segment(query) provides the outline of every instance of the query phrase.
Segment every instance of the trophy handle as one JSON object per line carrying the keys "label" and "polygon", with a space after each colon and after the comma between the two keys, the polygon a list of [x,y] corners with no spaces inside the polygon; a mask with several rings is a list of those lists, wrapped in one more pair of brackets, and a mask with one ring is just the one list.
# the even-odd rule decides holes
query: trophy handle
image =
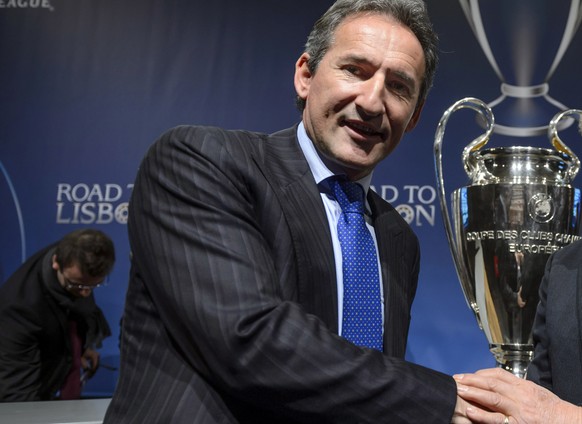
{"label": "trophy handle", "polygon": [[[472,98],[467,98],[468,103],[459,106],[459,108],[469,107],[479,113],[479,117],[483,119],[486,126],[486,131],[471,142],[463,149],[462,158],[464,168],[467,174],[472,177],[476,171],[482,171],[476,162],[475,157],[472,153],[475,152],[483,147],[487,144],[494,129],[494,117],[491,108],[485,103],[478,99]],[[491,175],[489,179],[494,179]]]}
{"label": "trophy handle", "polygon": [[480,319],[478,313],[478,308],[474,293],[469,282],[470,278],[467,270],[461,257],[459,246],[461,240],[457,240],[453,232],[449,210],[445,195],[446,194],[442,164],[442,143],[444,136],[446,124],[451,115],[458,110],[465,108],[471,109],[477,112],[485,121],[487,125],[486,132],[475,139],[464,148],[462,157],[465,170],[470,176],[476,168],[476,163],[471,162],[471,153],[481,148],[486,145],[493,131],[494,123],[494,118],[491,109],[482,101],[475,98],[467,97],[456,102],[446,110],[439,122],[436,132],[434,146],[434,151],[438,192],[445,230],[453,258],[455,268],[469,307],[473,310],[480,325],[481,325]]}
{"label": "trophy handle", "polygon": [[578,124],[579,131],[582,135],[582,110],[574,109],[569,109],[556,114],[551,121],[548,128],[548,136],[553,147],[559,152],[571,157],[572,164],[568,169],[567,174],[569,178],[569,182],[573,180],[577,174],[580,168],[580,161],[578,157],[561,139],[558,134],[559,128],[559,123],[565,118],[572,115],[578,117],[579,125]]}

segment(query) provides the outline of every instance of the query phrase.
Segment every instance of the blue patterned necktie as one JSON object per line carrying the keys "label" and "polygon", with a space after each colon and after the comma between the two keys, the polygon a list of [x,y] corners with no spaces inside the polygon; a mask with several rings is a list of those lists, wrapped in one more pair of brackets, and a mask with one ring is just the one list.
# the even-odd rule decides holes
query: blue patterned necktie
{"label": "blue patterned necktie", "polygon": [[342,210],[337,227],[342,253],[344,295],[343,306],[342,336],[355,344],[376,349],[382,351],[382,318],[379,275],[376,248],[372,237],[366,225],[364,214],[364,192],[362,187],[358,184],[334,177],[329,180],[332,191]]}

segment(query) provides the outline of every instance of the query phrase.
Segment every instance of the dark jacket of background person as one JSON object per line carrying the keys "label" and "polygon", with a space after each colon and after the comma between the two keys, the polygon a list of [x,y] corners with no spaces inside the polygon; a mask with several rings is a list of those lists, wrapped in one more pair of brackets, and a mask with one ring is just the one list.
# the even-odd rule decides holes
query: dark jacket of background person
{"label": "dark jacket of background person", "polygon": [[562,249],[550,256],[540,288],[540,301],[533,330],[535,349],[534,358],[527,371],[527,378],[549,389],[562,399],[574,404],[582,405],[582,242],[582,240]]}
{"label": "dark jacket of background person", "polygon": [[51,266],[51,261],[56,245],[52,245],[32,255],[0,288],[0,401],[33,401],[54,399],[62,385],[72,365],[71,344],[68,331],[68,319],[74,319],[78,324],[78,329],[85,345],[100,345],[102,339],[110,335],[110,329],[101,311],[96,305],[92,293],[89,297],[72,300],[58,281],[55,273]]}

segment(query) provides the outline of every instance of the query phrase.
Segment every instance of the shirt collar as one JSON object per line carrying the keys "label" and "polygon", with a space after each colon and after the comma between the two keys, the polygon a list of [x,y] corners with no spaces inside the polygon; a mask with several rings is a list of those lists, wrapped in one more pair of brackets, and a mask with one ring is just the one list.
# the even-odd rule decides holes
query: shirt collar
{"label": "shirt collar", "polygon": [[[298,125],[297,134],[300,146],[307,161],[310,169],[314,177],[315,181],[318,185],[326,179],[334,175],[334,173],[325,165],[316,149],[314,144],[307,134],[303,122]],[[355,181],[363,187],[365,193],[367,193],[371,183],[372,173],[370,173],[362,179]]]}

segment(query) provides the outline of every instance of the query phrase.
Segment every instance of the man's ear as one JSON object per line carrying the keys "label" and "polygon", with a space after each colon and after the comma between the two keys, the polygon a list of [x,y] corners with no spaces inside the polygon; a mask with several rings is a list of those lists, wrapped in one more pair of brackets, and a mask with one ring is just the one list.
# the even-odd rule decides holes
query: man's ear
{"label": "man's ear", "polygon": [[424,99],[423,101],[419,102],[415,109],[411,118],[407,126],[405,131],[408,132],[412,130],[417,124],[420,118],[421,113],[425,103]]}
{"label": "man's ear", "polygon": [[59,266],[57,261],[57,257],[55,253],[52,257],[52,263],[51,265],[53,270],[57,271],[59,270]]}
{"label": "man's ear", "polygon": [[298,96],[304,100],[306,100],[308,96],[311,82],[312,74],[309,68],[308,64],[309,56],[307,53],[303,53],[299,58],[296,63],[295,68],[294,83],[296,91]]}

